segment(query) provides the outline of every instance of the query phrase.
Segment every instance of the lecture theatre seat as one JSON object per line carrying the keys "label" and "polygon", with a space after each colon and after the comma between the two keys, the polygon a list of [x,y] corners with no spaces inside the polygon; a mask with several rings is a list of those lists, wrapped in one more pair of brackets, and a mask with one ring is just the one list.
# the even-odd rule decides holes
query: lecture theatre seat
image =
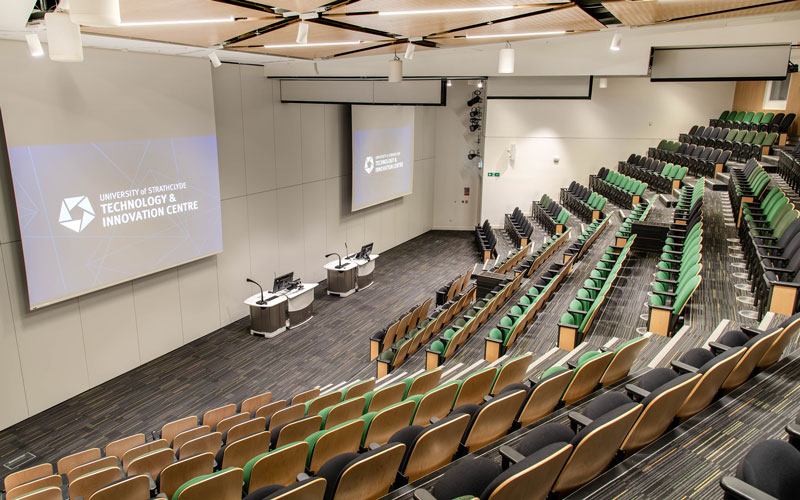
{"label": "lecture theatre seat", "polygon": [[401,443],[391,443],[382,446],[378,446],[365,453],[345,453],[332,458],[322,465],[316,476],[326,479],[326,488],[324,500],[347,500],[352,499],[375,500],[387,494],[394,481],[405,451],[405,445]]}
{"label": "lecture theatre seat", "polygon": [[277,484],[264,486],[245,496],[242,500],[323,500],[327,484],[325,478],[307,478],[290,485],[283,485]]}
{"label": "lecture theatre seat", "polygon": [[405,445],[405,452],[398,470],[398,479],[401,484],[412,482],[451,462],[459,448],[460,442],[471,419],[470,415],[463,413],[453,413],[445,418],[437,421],[430,426],[412,425],[399,430],[389,439],[389,443],[401,443]]}
{"label": "lecture theatre seat", "polygon": [[792,500],[797,498],[800,491],[800,451],[791,444],[784,441],[772,439],[760,442],[747,452],[737,468],[735,476],[723,476],[720,480],[720,484],[723,491],[725,500]]}

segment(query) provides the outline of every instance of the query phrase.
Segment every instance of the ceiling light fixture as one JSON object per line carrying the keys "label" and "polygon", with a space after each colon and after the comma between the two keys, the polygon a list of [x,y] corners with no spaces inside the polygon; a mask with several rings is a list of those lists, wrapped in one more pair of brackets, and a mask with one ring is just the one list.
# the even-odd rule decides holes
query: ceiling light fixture
{"label": "ceiling light fixture", "polygon": [[40,39],[36,33],[26,33],[25,36],[30,53],[31,56],[36,57],[40,57],[44,55],[43,48]]}
{"label": "ceiling light fixture", "polygon": [[479,89],[483,88],[483,81],[481,80],[479,80],[477,84],[477,86]]}
{"label": "ceiling light fixture", "polygon": [[452,80],[447,79],[449,80],[447,80],[447,85],[448,87],[452,87]]}
{"label": "ceiling light fixture", "polygon": [[80,26],[72,22],[68,13],[61,11],[49,12],[45,14],[45,25],[47,30],[48,40],[48,51],[50,59],[54,61],[67,62],[79,62],[83,61],[83,55],[81,39]]}
{"label": "ceiling light fixture", "polygon": [[603,78],[599,78],[598,85],[600,89],[606,89],[608,86],[608,79],[604,77]]}
{"label": "ceiling light fixture", "polygon": [[388,82],[393,83],[397,83],[402,82],[403,78],[403,63],[401,59],[395,54],[394,58],[389,63]]}
{"label": "ceiling light fixture", "polygon": [[232,17],[227,18],[198,19],[190,20],[177,20],[155,21],[125,22],[120,22],[119,27],[129,27],[152,26],[172,25],[195,24],[220,23],[233,22],[237,19]]}
{"label": "ceiling light fixture", "polygon": [[506,10],[517,8],[513,5],[506,5],[504,6],[488,6],[480,7],[433,9],[414,10],[400,11],[379,11],[378,15],[384,16],[405,15],[415,15],[438,14],[456,13],[475,12],[482,12]]}
{"label": "ceiling light fixture", "polygon": [[404,58],[408,60],[412,60],[415,50],[415,45],[412,43],[408,43],[404,56]]}
{"label": "ceiling light fixture", "polygon": [[616,31],[613,37],[610,45],[609,50],[614,51],[620,51],[621,47],[621,33],[618,31]]}
{"label": "ceiling light fixture", "polygon": [[514,73],[515,61],[515,51],[511,46],[509,42],[506,42],[506,47],[500,50],[498,60],[498,73],[503,74],[510,74]]}
{"label": "ceiling light fixture", "polygon": [[286,44],[266,45],[262,46],[266,49],[300,48],[312,47],[333,46],[352,45],[356,45],[362,43],[361,41],[348,41],[346,42],[324,42],[318,43],[296,44]]}
{"label": "ceiling light fixture", "polygon": [[214,68],[219,68],[222,64],[216,52],[214,51],[213,51],[208,54],[208,58],[209,58]]}
{"label": "ceiling light fixture", "polygon": [[298,31],[296,41],[297,44],[308,44],[308,39],[309,25],[303,21],[298,24]]}
{"label": "ceiling light fixture", "polygon": [[564,34],[567,32],[562,30],[562,31],[535,32],[504,34],[471,35],[467,33],[466,38],[469,39],[475,39],[498,38],[523,37],[541,36],[554,35]]}
{"label": "ceiling light fixture", "polygon": [[119,26],[121,22],[119,0],[70,0],[69,14],[72,21],[77,24],[94,27],[114,27]]}

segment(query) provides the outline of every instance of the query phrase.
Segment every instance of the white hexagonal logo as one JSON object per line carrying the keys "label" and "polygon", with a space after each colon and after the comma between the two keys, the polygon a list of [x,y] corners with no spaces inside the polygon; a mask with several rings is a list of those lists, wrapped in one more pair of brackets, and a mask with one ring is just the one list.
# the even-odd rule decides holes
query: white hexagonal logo
{"label": "white hexagonal logo", "polygon": [[364,168],[367,173],[368,174],[372,174],[371,173],[374,169],[374,160],[372,156],[368,156],[365,161]]}
{"label": "white hexagonal logo", "polygon": [[71,197],[63,199],[62,202],[59,217],[59,223],[63,226],[75,232],[81,232],[95,217],[95,212],[89,200],[86,196],[79,196],[77,197]]}

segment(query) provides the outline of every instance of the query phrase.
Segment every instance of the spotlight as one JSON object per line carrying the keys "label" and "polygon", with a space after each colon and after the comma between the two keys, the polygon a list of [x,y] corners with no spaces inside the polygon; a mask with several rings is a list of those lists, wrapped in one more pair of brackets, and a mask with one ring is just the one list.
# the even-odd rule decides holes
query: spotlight
{"label": "spotlight", "polygon": [[412,60],[415,50],[415,45],[412,43],[408,43],[404,56],[404,58],[408,60]]}
{"label": "spotlight", "polygon": [[296,41],[296,43],[301,44],[308,44],[308,39],[309,25],[303,21],[298,24],[298,31]]}
{"label": "spotlight", "polygon": [[602,89],[606,89],[608,86],[608,79],[606,78],[600,78],[598,84],[599,82],[599,88]]}
{"label": "spotlight", "polygon": [[481,108],[472,108],[470,112],[470,117],[474,118],[479,117],[480,117],[482,113],[480,109]]}
{"label": "spotlight", "polygon": [[612,39],[611,46],[610,44],[609,50],[614,51],[620,51],[621,47],[621,34],[618,30],[614,35]]}
{"label": "spotlight", "polygon": [[211,52],[207,55],[210,60],[214,68],[219,68],[222,64],[216,52]]}
{"label": "spotlight", "polygon": [[394,59],[389,62],[389,66],[388,81],[391,83],[397,83],[402,82],[403,78],[403,65],[402,60],[398,58],[396,53]]}
{"label": "spotlight", "polygon": [[448,87],[452,87],[452,81],[448,79],[447,81],[447,85]]}
{"label": "spotlight", "polygon": [[473,92],[473,97],[469,100],[467,101],[467,105],[468,107],[472,107],[481,102],[482,102],[481,94],[481,90],[477,90]]}
{"label": "spotlight", "polygon": [[69,14],[70,18],[75,24],[96,27],[115,27],[121,24],[120,13],[119,0],[70,0],[69,7]]}
{"label": "spotlight", "polygon": [[480,130],[480,122],[476,119],[472,119],[471,122],[470,127],[469,127],[471,132],[476,132],[474,131]]}
{"label": "spotlight", "polygon": [[39,38],[36,33],[27,33],[25,36],[31,56],[36,57],[43,56],[44,52]]}
{"label": "spotlight", "polygon": [[470,150],[468,154],[468,160],[472,160],[480,157],[480,153],[478,151],[474,150]]}
{"label": "spotlight", "polygon": [[510,74],[514,73],[515,59],[515,51],[507,41],[506,47],[500,50],[498,61],[498,73],[503,74]]}
{"label": "spotlight", "polygon": [[72,22],[68,13],[58,11],[45,13],[45,25],[47,30],[48,40],[48,51],[50,59],[54,61],[69,62],[78,62],[83,61],[83,54],[81,40],[80,26]]}
{"label": "spotlight", "polygon": [[483,81],[481,80],[479,80],[477,84],[477,86],[479,89],[483,88]]}

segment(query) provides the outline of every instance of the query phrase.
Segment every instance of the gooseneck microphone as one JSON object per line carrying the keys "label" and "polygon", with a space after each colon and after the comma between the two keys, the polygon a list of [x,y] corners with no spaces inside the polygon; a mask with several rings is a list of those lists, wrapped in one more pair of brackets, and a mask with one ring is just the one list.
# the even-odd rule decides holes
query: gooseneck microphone
{"label": "gooseneck microphone", "polygon": [[247,277],[246,282],[252,283],[259,287],[260,291],[260,300],[256,302],[256,304],[261,305],[265,304],[266,302],[264,299],[263,289],[260,284],[249,278],[248,279]]}
{"label": "gooseneck microphone", "polygon": [[346,241],[344,244],[345,245],[346,253],[346,259],[349,259],[350,257],[349,251],[347,245]]}
{"label": "gooseneck microphone", "polygon": [[329,258],[330,256],[335,255],[338,257],[338,264],[336,267],[336,269],[340,269],[344,267],[342,264],[341,260],[341,256],[337,253],[333,252],[325,255],[325,258]]}

